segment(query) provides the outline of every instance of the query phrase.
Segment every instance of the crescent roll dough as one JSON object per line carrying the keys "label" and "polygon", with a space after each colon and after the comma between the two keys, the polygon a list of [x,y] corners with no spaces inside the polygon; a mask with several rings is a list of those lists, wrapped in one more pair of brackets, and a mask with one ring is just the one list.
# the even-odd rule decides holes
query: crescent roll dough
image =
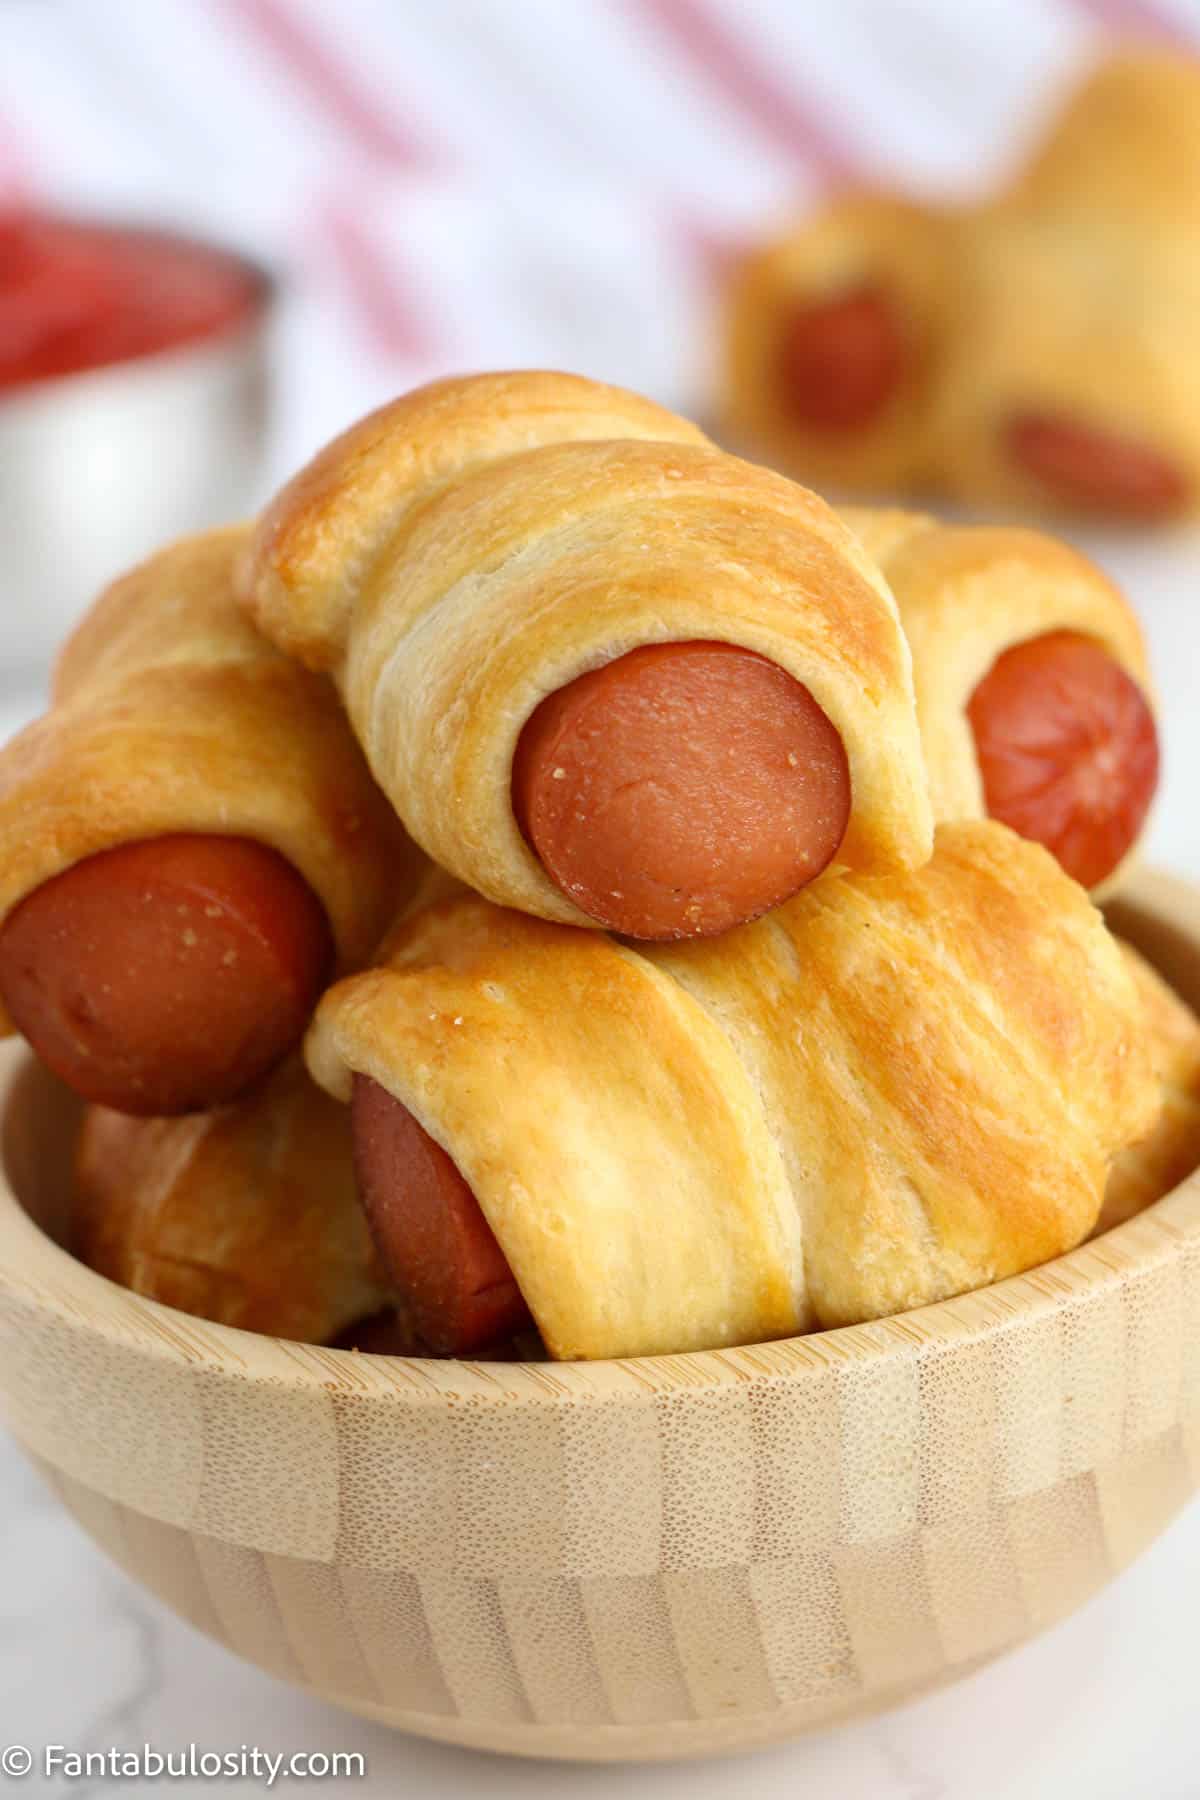
{"label": "crescent roll dough", "polygon": [[139,1119],[96,1106],[86,1111],[77,1153],[72,1245],[77,1255],[98,1272],[144,1296],[218,1323],[313,1343],[325,1343],[384,1306],[389,1297],[356,1195],[347,1114],[314,1088],[298,1059],[284,1065],[254,1096],[229,1107],[182,1119]]}
{"label": "crescent roll dough", "polygon": [[412,391],[363,418],[331,442],[279,493],[264,513],[246,557],[241,586],[246,605],[268,637],[311,666],[336,669],[343,660],[366,575],[407,516],[460,478],[499,460],[550,444],[582,441],[633,440],[702,445],[708,441],[698,427],[633,393],[567,374],[514,371],[438,381]]}
{"label": "crescent roll dough", "polygon": [[328,681],[297,666],[254,632],[233,598],[232,569],[248,535],[238,526],[182,540],[117,581],[96,603],[60,652],[50,710],[0,750],[0,919],[36,887],[87,856],[124,843],[178,832],[244,835],[278,851],[303,875],[326,908],[343,968],[365,962],[412,882],[418,859],[373,781]]}
{"label": "crescent roll dough", "polygon": [[1027,211],[1093,217],[1107,225],[1118,220],[1137,233],[1161,227],[1194,231],[1200,180],[1200,62],[1193,56],[1143,45],[1111,52],[1085,75],[1053,120],[1023,168],[1009,197],[1013,205]]}
{"label": "crescent roll dough", "polygon": [[[722,383],[718,408],[722,437],[751,454],[762,454],[791,474],[833,490],[882,490],[918,486],[927,478],[935,448],[929,434],[932,400],[943,344],[954,310],[953,272],[957,222],[948,214],[885,195],[859,194],[841,198],[814,216],[803,218],[742,260],[735,271],[724,298]],[[816,428],[801,421],[788,403],[783,348],[789,323],[797,310],[858,292],[885,295],[896,313],[902,349],[901,370],[894,395],[870,424],[852,429]]]}
{"label": "crescent roll dough", "polygon": [[[1028,515],[1067,513],[1146,524],[1164,524],[1200,508],[1200,248],[1196,227],[1200,174],[1200,62],[1193,56],[1140,47],[1109,54],[1078,84],[1011,181],[979,204],[940,212],[891,196],[851,196],[767,242],[745,259],[730,285],[719,326],[718,418],[731,442],[836,492],[927,491]],[[787,330],[798,309],[857,292],[873,295],[903,321],[907,340],[892,344],[891,399],[874,417],[850,415],[817,431],[798,422]],[[823,328],[830,390],[853,396],[856,381],[869,388],[882,342],[860,315]]]}
{"label": "crescent roll dough", "polygon": [[[1142,628],[1127,601],[1096,565],[1067,544],[1040,533],[1019,528],[947,526],[926,515],[898,510],[845,507],[841,514],[883,571],[895,595],[913,658],[914,687],[936,821],[984,817],[984,792],[967,707],[974,690],[1003,652],[1026,640],[1062,629],[1096,639],[1154,702]],[[1129,864],[1131,853],[1103,884],[1114,887]]]}
{"label": "crescent roll dough", "polygon": [[958,272],[962,301],[958,325],[946,344],[932,428],[938,440],[940,490],[966,501],[1011,507],[1029,515],[1073,510],[1070,500],[1039,480],[1011,435],[1023,420],[1051,420],[1140,446],[1166,468],[1182,497],[1162,503],[1177,511],[1200,495],[1200,254],[1193,235],[1107,218],[1027,212],[1004,205],[980,217],[962,243]]}
{"label": "crescent roll dough", "polygon": [[377,778],[415,839],[444,867],[491,899],[546,918],[595,927],[548,878],[516,825],[510,795],[513,754],[523,725],[545,696],[641,644],[694,639],[722,640],[760,652],[803,683],[839,732],[847,754],[854,800],[840,859],[862,869],[919,863],[928,854],[931,833],[905,644],[891,595],[854,539],[816,496],[712,448],[695,428],[634,397],[569,376],[526,373],[437,384],[384,409],[326,450],[268,509],[242,573],[248,605],[267,633],[295,653],[336,670],[351,720]]}
{"label": "crescent roll dough", "polygon": [[1200,1164],[1200,1020],[1137,951],[1122,941],[1119,946],[1140,998],[1155,1077],[1159,1084],[1160,1103],[1155,1123],[1148,1134],[1118,1156],[1112,1168],[1097,1229],[1099,1233],[1130,1218],[1172,1190]]}
{"label": "crescent roll dough", "polygon": [[[1196,230],[1200,172],[1200,64],[1191,56],[1141,45],[1110,52],[1087,73],[1057,112],[1008,190],[981,212],[961,250],[961,323],[948,348],[936,422],[945,491],[965,499],[1018,506],[1024,511],[1071,510],[1071,498],[1040,483],[1008,440],[1006,426],[1023,416],[1063,423],[1135,446],[1152,457],[1169,484],[1156,501],[1143,490],[1141,504],[1165,517],[1196,509],[1200,494],[1200,253]],[[1104,479],[1106,458],[1099,450],[1091,476]]]}
{"label": "crescent roll dough", "polygon": [[1025,1269],[1081,1241],[1096,1221],[1112,1156],[1143,1134],[1154,1115],[1155,1090],[1131,979],[1098,913],[1046,852],[989,821],[942,827],[933,861],[914,873],[828,876],[764,919],[711,940],[638,949],[458,897],[413,917],[392,937],[387,964],[337,985],[321,1003],[306,1048],[313,1076],[343,1101],[361,1072],[394,1094],[456,1162],[494,1230],[552,1355],[563,1358],[671,1352],[745,1342],[895,1313]]}

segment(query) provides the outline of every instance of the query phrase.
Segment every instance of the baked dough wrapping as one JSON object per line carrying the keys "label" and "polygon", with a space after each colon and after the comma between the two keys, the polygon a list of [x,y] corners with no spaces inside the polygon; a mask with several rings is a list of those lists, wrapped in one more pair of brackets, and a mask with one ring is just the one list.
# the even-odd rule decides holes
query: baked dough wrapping
{"label": "baked dough wrapping", "polygon": [[410,917],[391,938],[386,964],[340,983],[322,1000],[306,1045],[311,1073],[333,1095],[347,1101],[356,1072],[387,1088],[454,1159],[498,1239],[552,1355],[573,1358],[673,1352],[759,1340],[901,1312],[1033,1266],[1081,1241],[1096,1223],[1112,1158],[1149,1128],[1156,1094],[1131,978],[1098,913],[1047,853],[991,821],[942,826],[933,860],[916,872],[827,876],[768,917],[712,940],[637,949],[457,896]]}
{"label": "baked dough wrapping", "polygon": [[[895,596],[912,653],[916,700],[935,820],[982,818],[986,810],[980,769],[967,707],[975,688],[1005,651],[1027,640],[1058,631],[1075,632],[1096,640],[1137,683],[1153,707],[1154,699],[1144,637],[1138,619],[1119,589],[1085,555],[1058,539],[1024,528],[945,525],[927,515],[898,509],[843,508],[840,513],[882,569]],[[1117,886],[1137,853],[1135,845],[1103,884],[1104,891]]]}
{"label": "baked dough wrapping", "polygon": [[94,1106],[85,1113],[77,1152],[72,1247],[89,1267],[143,1296],[222,1324],[311,1343],[326,1343],[388,1303],[388,1292],[356,1194],[347,1113],[312,1085],[299,1058],[293,1058],[250,1098],[211,1112],[178,1119],[140,1119]]}
{"label": "baked dough wrapping", "polygon": [[[887,195],[866,193],[847,195],[781,231],[736,262],[724,296],[718,413],[722,439],[830,492],[909,490],[927,481],[935,465],[937,447],[930,430],[944,347],[957,313],[954,276],[959,225],[952,213]],[[894,391],[872,420],[852,429],[804,422],[789,403],[785,366],[787,332],[798,310],[856,293],[885,299],[899,341],[900,363]]]}
{"label": "baked dough wrapping", "polygon": [[1024,421],[1051,421],[1144,449],[1169,473],[1170,489],[1161,496],[1115,493],[1110,508],[1093,508],[1120,518],[1127,508],[1178,512],[1200,494],[1200,252],[1192,226],[1173,230],[1089,209],[1080,213],[1032,212],[1007,203],[982,212],[962,239],[957,268],[960,302],[956,329],[947,336],[929,425],[938,445],[938,489],[960,500],[1037,515],[1071,510],[1063,495],[1046,485],[1029,466],[1016,436]]}
{"label": "baked dough wrapping", "polygon": [[[739,264],[725,291],[718,333],[717,411],[723,438],[835,493],[932,492],[1029,515],[1081,513],[1142,523],[1168,523],[1200,504],[1200,258],[1195,219],[1200,182],[1200,62],[1166,49],[1131,47],[1110,52],[1085,75],[1007,181],[977,201],[940,209],[889,195],[851,195],[773,234]],[[842,430],[800,426],[785,351],[797,308],[857,289],[874,294],[878,317],[900,319],[889,403]],[[847,326],[822,340],[835,361],[828,379],[868,379],[872,338]]]}
{"label": "baked dough wrapping", "polygon": [[416,841],[439,863],[491,900],[552,920],[598,928],[549,879],[519,830],[511,805],[512,759],[522,727],[545,696],[641,644],[694,639],[724,640],[768,656],[806,687],[841,735],[849,763],[853,806],[839,857],[847,866],[872,870],[919,863],[929,854],[931,828],[912,699],[909,654],[887,586],[851,535],[816,496],[714,449],[694,427],[639,398],[571,376],[527,372],[444,382],[407,396],[356,427],[322,453],[267,510],[241,572],[245,602],[266,633],[294,654],[335,671],[354,727],[377,779]]}
{"label": "baked dough wrapping", "polygon": [[1001,424],[1018,411],[1069,420],[1147,447],[1171,469],[1192,511],[1200,494],[1200,243],[1197,239],[1197,196],[1200,191],[1200,66],[1194,57],[1146,45],[1127,45],[1106,53],[1079,80],[1026,158],[1011,186],[979,214],[964,255],[962,324],[947,356],[938,421],[947,490],[966,498],[1041,507],[1048,498],[1005,451]]}
{"label": "baked dough wrapping", "polygon": [[1194,231],[1200,179],[1200,65],[1194,56],[1143,44],[1124,46],[1109,52],[1089,69],[1051,121],[1022,166],[1008,197],[1012,205],[1028,213],[1093,218],[1108,225],[1116,221],[1136,234],[1162,229]]}
{"label": "baked dough wrapping", "polygon": [[366,962],[415,877],[419,858],[372,779],[329,681],[298,666],[256,633],[237,605],[232,588],[233,564],[248,540],[245,527],[230,527],[187,538],[151,558],[108,588],[68,639],[57,662],[50,710],[0,749],[0,920],[32,890],[82,859],[120,844],[180,832],[250,837],[282,854],[305,878],[327,911],[342,968]]}

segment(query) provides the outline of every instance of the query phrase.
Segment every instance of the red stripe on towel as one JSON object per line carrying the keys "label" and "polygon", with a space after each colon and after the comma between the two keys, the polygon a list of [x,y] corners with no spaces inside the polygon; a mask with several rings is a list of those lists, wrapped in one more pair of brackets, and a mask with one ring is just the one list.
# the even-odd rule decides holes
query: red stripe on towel
{"label": "red stripe on towel", "polygon": [[733,107],[774,146],[814,167],[831,185],[850,185],[864,179],[863,163],[852,145],[839,133],[821,107],[815,106],[792,84],[785,84],[756,57],[747,44],[702,0],[634,0],[639,8]]}
{"label": "red stripe on towel", "polygon": [[331,253],[374,350],[388,358],[425,361],[434,354],[439,340],[430,320],[415,301],[410,284],[404,280],[393,256],[383,256],[364,225],[360,211],[355,204],[334,200],[324,208],[322,240]]}
{"label": "red stripe on towel", "polygon": [[[309,99],[363,152],[375,161],[416,170],[427,169],[443,160],[440,149],[417,132],[408,120],[401,124],[359,82],[351,67],[339,57],[329,43],[281,0],[224,0],[226,11],[252,33]],[[337,9],[331,9],[330,18],[338,18]]]}
{"label": "red stripe on towel", "polygon": [[1182,48],[1196,48],[1196,34],[1188,29],[1184,22],[1154,0],[1069,0],[1075,10],[1116,35],[1134,37],[1172,44]]}

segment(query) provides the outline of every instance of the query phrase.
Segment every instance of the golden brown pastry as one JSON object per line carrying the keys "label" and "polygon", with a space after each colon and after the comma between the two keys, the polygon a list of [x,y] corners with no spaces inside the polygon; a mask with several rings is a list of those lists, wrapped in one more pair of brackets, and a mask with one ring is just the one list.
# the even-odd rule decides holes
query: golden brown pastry
{"label": "golden brown pastry", "polygon": [[1137,233],[1160,227],[1195,232],[1197,197],[1200,192],[1200,59],[1177,51],[1143,44],[1129,44],[1110,51],[1083,76],[1051,121],[1017,177],[1008,199],[1025,212],[1093,218],[1105,226],[1118,219]]}
{"label": "golden brown pastry", "polygon": [[707,441],[698,427],[639,396],[576,376],[526,372],[437,381],[412,391],[362,419],[326,446],[277,496],[265,512],[247,552],[241,583],[246,606],[269,638],[312,667],[337,670],[344,661],[366,581],[384,547],[413,511],[464,477],[501,460],[550,444],[622,440],[703,445]]}
{"label": "golden brown pastry", "polygon": [[387,406],[328,447],[268,508],[242,572],[248,607],[266,631],[294,654],[335,672],[374,773],[414,837],[439,863],[490,899],[550,919],[656,939],[716,933],[783,900],[831,862],[867,870],[919,863],[929,852],[930,830],[904,639],[887,589],[853,538],[816,496],[712,448],[694,427],[634,396],[566,375],[527,372],[438,383]]}
{"label": "golden brown pastry", "polygon": [[1169,522],[1200,505],[1200,92],[1200,63],[1192,56],[1141,44],[1111,51],[1085,74],[1047,128],[1011,187],[980,214],[964,247],[962,322],[947,356],[937,421],[947,491],[961,497],[1035,510],[1091,512],[1114,521]]}
{"label": "golden brown pastry", "polygon": [[0,993],[13,1020],[51,1067],[87,1098],[142,1113],[188,1110],[234,1097],[299,1040],[320,988],[333,971],[365,962],[413,879],[417,858],[366,767],[329,682],[301,668],[256,634],[234,600],[231,569],[248,536],[240,526],[189,538],[160,553],[109,588],[67,641],[56,668],[51,709],[0,751]]}
{"label": "golden brown pastry", "polygon": [[958,222],[947,213],[884,195],[856,194],[840,199],[782,232],[738,263],[724,297],[722,386],[718,413],[722,439],[830,491],[908,489],[926,482],[937,454],[929,429],[936,382],[954,310],[953,287]]}
{"label": "golden brown pastry", "polygon": [[1116,524],[1167,523],[1196,508],[1200,493],[1200,233],[1157,229],[1099,211],[1062,215],[1001,206],[981,214],[964,238],[957,271],[962,301],[958,326],[947,339],[931,428],[938,442],[940,490],[960,499],[1030,514],[1082,513]]}
{"label": "golden brown pastry", "polygon": [[88,1266],[136,1293],[220,1324],[306,1342],[327,1343],[384,1307],[389,1295],[355,1191],[346,1112],[313,1087],[297,1058],[286,1063],[258,1093],[232,1106],[184,1119],[137,1119],[96,1106],[86,1111],[77,1153],[72,1248]]}
{"label": "golden brown pastry", "polygon": [[1119,945],[1141,1001],[1154,1073],[1160,1087],[1160,1108],[1151,1132],[1119,1155],[1113,1165],[1096,1231],[1101,1233],[1131,1217],[1171,1191],[1200,1165],[1200,1019],[1137,951],[1123,941]]}
{"label": "golden brown pastry", "polygon": [[[899,1312],[1021,1271],[1080,1242],[1096,1222],[1112,1157],[1146,1132],[1157,1098],[1131,979],[1098,913],[1047,853],[990,821],[942,826],[933,860],[920,870],[875,877],[830,875],[769,917],[712,941],[637,949],[459,896],[415,916],[392,938],[387,964],[337,985],[322,1001],[306,1046],[318,1082],[354,1107],[359,1179],[395,1276],[396,1244],[416,1259],[398,1271],[410,1299],[432,1307],[455,1288],[454,1269],[430,1269],[433,1254],[482,1268],[487,1257],[467,1210],[474,1205],[554,1358],[624,1356],[742,1343]],[[390,1107],[399,1191],[383,1191]],[[430,1228],[418,1245],[406,1233],[414,1207]],[[491,1277],[458,1284],[474,1300],[500,1279]]]}
{"label": "golden brown pastry", "polygon": [[1200,62],[1165,50],[1131,48],[1113,53],[1084,79],[1012,182],[979,205],[939,214],[887,197],[843,201],[766,245],[746,262],[726,296],[720,419],[724,435],[743,449],[846,492],[933,492],[1026,515],[1062,513],[1138,525],[1169,523],[1200,508]]}
{"label": "golden brown pastry", "polygon": [[1158,776],[1158,744],[1144,640],[1137,619],[1118,589],[1083,554],[1047,536],[1019,528],[946,526],[921,513],[846,507],[842,514],[883,571],[894,592],[912,652],[915,692],[936,820],[993,816],[1052,849],[1069,873],[1091,889],[1110,888],[1127,868],[1142,835]]}

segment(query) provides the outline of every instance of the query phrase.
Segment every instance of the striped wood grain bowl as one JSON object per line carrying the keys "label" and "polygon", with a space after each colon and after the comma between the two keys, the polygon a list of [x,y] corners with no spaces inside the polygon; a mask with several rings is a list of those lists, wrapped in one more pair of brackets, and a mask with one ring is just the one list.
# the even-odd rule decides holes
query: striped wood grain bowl
{"label": "striped wood grain bowl", "polygon": [[[593,1365],[481,1365],[359,1356],[248,1336],[139,1300],[75,1263],[53,1242],[67,1207],[72,1105],[18,1048],[0,1050],[7,1179],[0,1183],[0,1394],[10,1428],[85,1529],[136,1580],[238,1654],[353,1710],[435,1738],[507,1752],[592,1759],[674,1757],[764,1744],[947,1682],[1027,1638],[1096,1593],[1158,1534],[1194,1490],[1200,1465],[1200,1176],[1110,1235],[1024,1277],[890,1321],[735,1351]],[[1193,1002],[1200,1002],[1200,891],[1145,874],[1119,905],[1119,923]]]}

